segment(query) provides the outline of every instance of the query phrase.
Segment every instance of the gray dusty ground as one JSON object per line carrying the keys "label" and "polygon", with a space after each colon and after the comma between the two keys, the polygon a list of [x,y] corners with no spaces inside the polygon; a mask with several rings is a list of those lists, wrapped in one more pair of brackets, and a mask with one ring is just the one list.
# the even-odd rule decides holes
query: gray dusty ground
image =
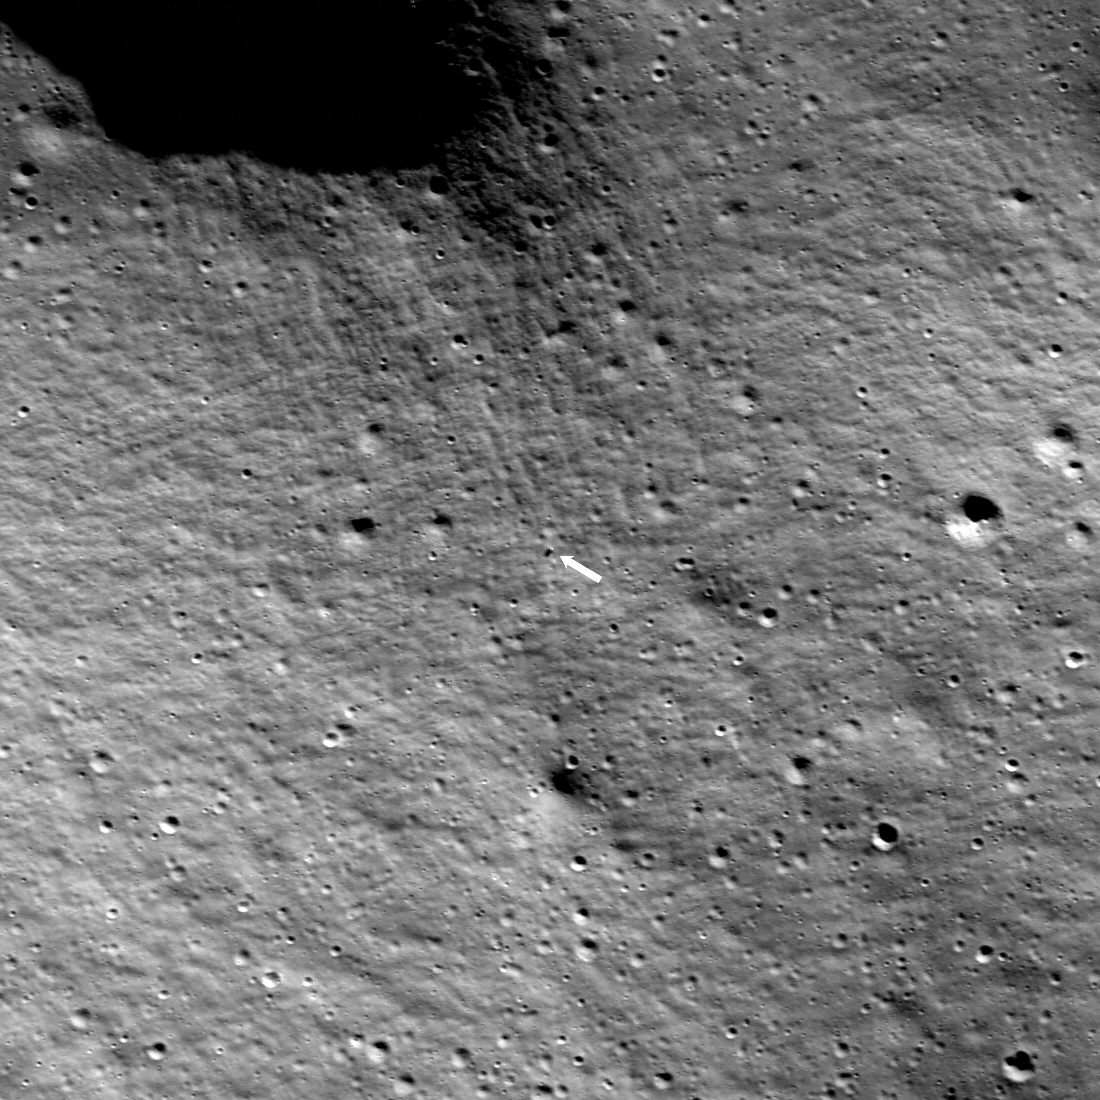
{"label": "gray dusty ground", "polygon": [[[558,198],[552,208],[513,210],[525,244],[475,231],[461,186],[434,194],[432,165],[397,178],[309,177],[237,155],[147,162],[55,110],[82,92],[9,37],[0,86],[3,173],[9,178],[0,291],[2,973],[4,1097],[639,1097],[764,1100],[1095,1096],[1098,1075],[1096,497],[1093,463],[1100,436],[1096,62],[1100,30],[1086,12],[969,5],[581,5],[533,14],[563,110],[508,153]],[[563,553],[603,575],[598,586],[561,565]]]}

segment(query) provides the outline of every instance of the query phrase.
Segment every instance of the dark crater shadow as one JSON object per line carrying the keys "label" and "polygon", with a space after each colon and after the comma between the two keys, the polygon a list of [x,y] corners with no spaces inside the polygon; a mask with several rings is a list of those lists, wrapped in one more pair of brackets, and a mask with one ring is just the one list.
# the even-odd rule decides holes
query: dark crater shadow
{"label": "dark crater shadow", "polygon": [[604,797],[596,777],[588,770],[574,766],[562,765],[552,769],[549,774],[550,783],[557,792],[580,803],[603,804]]}
{"label": "dark crater shadow", "polygon": [[1002,512],[997,504],[984,495],[976,493],[968,493],[962,503],[962,510],[966,518],[974,522],[993,522],[1002,518]]}
{"label": "dark crater shadow", "polygon": [[[169,2],[157,4],[22,5],[8,9],[4,21],[27,45],[81,84],[107,137],[149,157],[246,153],[278,166],[312,172],[344,173],[421,167],[441,161],[444,150],[458,151],[463,160],[489,135],[497,145],[512,103],[526,99],[544,78],[515,24],[495,19],[469,0],[395,0],[385,3],[338,3],[328,0],[282,7],[256,3]],[[54,123],[64,126],[68,118],[63,110]]]}
{"label": "dark crater shadow", "polygon": [[576,754],[570,752],[560,761],[548,769],[547,776],[553,789],[579,806],[586,805],[592,808],[607,809],[609,778],[600,769],[584,766]]}
{"label": "dark crater shadow", "polygon": [[551,771],[549,778],[554,789],[560,793],[569,797],[580,795],[583,791],[584,785],[582,781],[582,776],[578,775],[575,771],[564,766],[559,766]]}

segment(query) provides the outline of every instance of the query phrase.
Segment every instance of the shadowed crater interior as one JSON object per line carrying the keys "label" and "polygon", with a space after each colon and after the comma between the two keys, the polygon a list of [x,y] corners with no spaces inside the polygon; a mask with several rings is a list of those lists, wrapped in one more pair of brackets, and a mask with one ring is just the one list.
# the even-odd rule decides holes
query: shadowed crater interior
{"label": "shadowed crater interior", "polygon": [[579,776],[572,770],[564,766],[560,766],[552,770],[550,777],[551,783],[555,790],[566,796],[575,796],[581,793],[582,786]]}
{"label": "shadowed crater interior", "polygon": [[562,795],[581,801],[597,803],[601,802],[602,798],[596,782],[597,776],[580,766],[580,762],[577,756],[571,753],[564,760],[549,771],[548,777],[553,788]]}
{"label": "shadowed crater interior", "polygon": [[261,3],[169,2],[158,4],[67,5],[61,13],[52,6],[29,4],[11,8],[3,17],[14,33],[83,85],[107,136],[147,156],[248,152],[277,165],[309,171],[337,172],[421,166],[436,160],[440,148],[462,137],[472,140],[498,124],[503,103],[539,77],[506,25],[467,0],[397,0],[379,5],[324,0],[276,9]]}
{"label": "shadowed crater interior", "polygon": [[966,496],[962,505],[963,514],[972,522],[995,521],[1001,517],[1001,510],[995,503],[986,497],[979,494],[971,493]]}

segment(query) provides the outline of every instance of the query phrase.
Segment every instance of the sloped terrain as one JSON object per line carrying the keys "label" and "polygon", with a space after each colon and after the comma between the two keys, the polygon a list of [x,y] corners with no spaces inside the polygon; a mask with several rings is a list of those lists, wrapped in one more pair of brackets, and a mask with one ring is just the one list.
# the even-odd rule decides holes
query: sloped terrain
{"label": "sloped terrain", "polygon": [[[1094,453],[1100,430],[1093,277],[1096,250],[1094,22],[1081,11],[894,10],[880,4],[620,8],[561,2],[545,10],[495,8],[439,24],[486,65],[486,92],[455,107],[465,121],[335,164],[254,128],[178,129],[151,149],[101,104],[81,53],[8,33],[0,66],[0,159],[10,188],[0,230],[2,706],[4,1095],[121,1097],[648,1096],[718,1098],[1089,1096],[1097,1073],[1097,797]],[[601,574],[598,585],[562,565],[562,554]]]}

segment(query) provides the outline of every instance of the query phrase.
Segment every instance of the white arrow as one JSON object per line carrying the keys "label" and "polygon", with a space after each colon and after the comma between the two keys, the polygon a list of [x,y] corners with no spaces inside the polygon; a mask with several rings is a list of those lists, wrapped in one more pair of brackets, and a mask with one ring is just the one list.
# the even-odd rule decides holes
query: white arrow
{"label": "white arrow", "polygon": [[600,575],[577,563],[572,556],[561,556],[561,559],[566,566],[577,571],[591,580],[597,583],[602,579]]}

